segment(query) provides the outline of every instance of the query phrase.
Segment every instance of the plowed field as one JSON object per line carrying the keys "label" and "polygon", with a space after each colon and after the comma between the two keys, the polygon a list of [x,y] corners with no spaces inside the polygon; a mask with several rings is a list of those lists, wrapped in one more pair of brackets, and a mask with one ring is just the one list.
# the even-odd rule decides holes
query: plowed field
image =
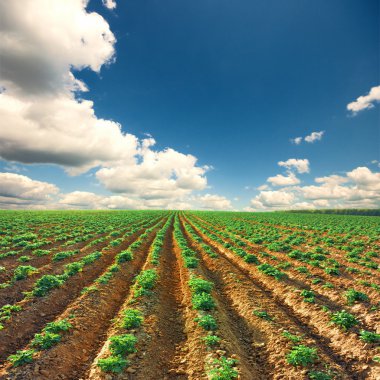
{"label": "plowed field", "polygon": [[276,213],[271,214],[161,211],[72,212],[0,212],[0,379],[220,379],[306,379],[317,380],[340,379],[380,379],[380,221],[378,217]]}

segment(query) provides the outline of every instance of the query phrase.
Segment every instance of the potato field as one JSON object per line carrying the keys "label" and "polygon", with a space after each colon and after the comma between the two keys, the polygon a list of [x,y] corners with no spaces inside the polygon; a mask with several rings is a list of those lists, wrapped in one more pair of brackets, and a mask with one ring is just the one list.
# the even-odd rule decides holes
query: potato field
{"label": "potato field", "polygon": [[224,380],[308,379],[313,380],[344,379],[380,379],[380,217],[291,213],[283,212],[261,213],[189,211],[0,211],[0,379],[105,379],[197,379]]}

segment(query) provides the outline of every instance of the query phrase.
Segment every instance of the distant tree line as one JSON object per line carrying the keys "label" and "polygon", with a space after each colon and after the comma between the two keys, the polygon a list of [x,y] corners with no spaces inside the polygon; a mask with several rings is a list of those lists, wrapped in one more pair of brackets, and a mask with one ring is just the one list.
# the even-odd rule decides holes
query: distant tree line
{"label": "distant tree line", "polygon": [[318,209],[314,210],[289,210],[289,212],[296,213],[301,213],[322,214],[327,214],[348,215],[354,215],[375,216],[380,216],[380,209]]}

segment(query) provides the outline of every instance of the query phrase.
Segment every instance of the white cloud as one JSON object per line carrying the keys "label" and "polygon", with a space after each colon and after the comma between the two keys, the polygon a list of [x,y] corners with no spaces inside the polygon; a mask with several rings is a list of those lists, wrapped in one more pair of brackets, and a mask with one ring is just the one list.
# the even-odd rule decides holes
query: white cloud
{"label": "white cloud", "polygon": [[319,177],[315,178],[315,182],[320,183],[331,185],[341,184],[347,182],[348,182],[348,178],[336,175],[329,175],[331,176]]}
{"label": "white cloud", "polygon": [[72,206],[80,208],[89,208],[94,209],[99,208],[99,204],[103,199],[103,197],[95,194],[91,192],[80,191],[76,191],[62,195],[62,199],[58,202],[62,205]]}
{"label": "white cloud", "polygon": [[330,186],[329,184],[324,184],[320,186],[314,186],[314,185],[302,187],[300,190],[304,198],[309,199],[315,200],[322,199],[342,199],[348,196],[350,190],[346,187],[337,185]]}
{"label": "white cloud", "polygon": [[370,190],[376,191],[380,190],[380,173],[375,173],[371,172],[371,170],[366,167],[359,167],[347,173],[347,177],[355,183],[359,189]]}
{"label": "white cloud", "polygon": [[258,187],[257,186],[257,190],[263,191],[264,190],[268,190],[269,188],[270,187],[266,184],[264,184],[262,185]]}
{"label": "white cloud", "polygon": [[227,210],[232,209],[231,201],[226,198],[226,197],[214,194],[207,194],[203,196],[201,196],[198,198],[200,205],[202,209],[211,210]]}
{"label": "white cloud", "polygon": [[253,206],[260,209],[265,208],[278,208],[287,207],[291,205],[294,201],[295,197],[293,193],[279,190],[280,191],[261,191],[260,194],[251,200],[251,206]]}
{"label": "white cloud", "polygon": [[305,137],[305,141],[309,143],[313,143],[313,142],[321,140],[325,132],[324,131],[320,131],[318,132],[313,132],[309,135]]}
{"label": "white cloud", "polygon": [[[78,174],[98,165],[117,162],[121,160],[127,163],[133,162],[133,157],[137,153],[139,145],[138,139],[130,134],[123,134],[120,129],[120,125],[112,121],[97,118],[94,114],[92,101],[77,101],[65,95],[55,96],[41,99],[37,98],[33,101],[26,101],[4,94],[0,94],[0,115],[2,122],[0,129],[0,154],[4,159],[26,163],[52,163],[65,166],[71,174]],[[10,124],[13,128],[7,128]]]}
{"label": "white cloud", "polygon": [[70,193],[60,195],[61,198],[58,203],[58,207],[65,208],[92,209],[149,209],[153,208],[162,209],[196,209],[219,210],[228,210],[232,208],[231,203],[226,197],[214,194],[206,194],[202,196],[194,196],[186,198],[184,201],[172,201],[169,199],[140,199],[133,196],[121,195],[99,195],[91,192],[75,191]]}
{"label": "white cloud", "polygon": [[330,205],[329,201],[325,199],[318,199],[320,200],[316,200],[312,202],[315,207],[318,208],[328,208]]}
{"label": "white cloud", "polygon": [[[271,177],[270,177],[266,180],[271,183],[274,186],[287,186],[296,185],[300,183],[300,181],[293,173],[289,173],[288,176],[286,176],[279,174],[275,176]],[[258,190],[264,189],[263,187],[259,187],[262,188]]]}
{"label": "white cloud", "polygon": [[95,175],[105,187],[112,192],[134,194],[138,194],[142,199],[180,198],[188,194],[194,190],[201,190],[206,187],[207,181],[204,175],[208,168],[196,166],[196,158],[191,155],[186,155],[169,148],[163,151],[156,152],[151,150],[147,145],[140,153],[140,162],[135,162],[127,166],[117,166],[109,168],[102,168]]}
{"label": "white cloud", "polygon": [[71,72],[73,68],[79,70],[87,67],[94,71],[99,72],[102,66],[113,61],[115,38],[105,20],[96,12],[88,13],[85,8],[88,1],[76,0],[27,0],[0,3],[0,11],[3,16],[3,21],[0,25],[1,84],[5,89],[0,96],[0,115],[2,122],[0,129],[0,156],[6,159],[27,163],[53,163],[72,168],[88,169],[105,161],[115,160],[128,154],[133,155],[130,151],[136,144],[135,137],[121,133],[119,124],[109,120],[98,119],[94,112],[92,101],[76,99],[76,93],[87,90],[84,83],[77,80]]}
{"label": "white cloud", "polygon": [[374,103],[376,102],[380,102],[380,85],[378,86],[372,87],[367,95],[363,96],[359,96],[356,100],[352,102],[347,105],[347,110],[351,111],[354,115],[355,114],[363,110],[370,109],[374,107]]}
{"label": "white cloud", "polygon": [[286,161],[282,161],[278,162],[278,165],[284,167],[288,169],[290,169],[294,168],[297,172],[301,174],[305,173],[309,173],[310,169],[309,168],[309,160],[307,159],[297,159],[291,158]]}
{"label": "white cloud", "polygon": [[373,172],[366,167],[359,167],[343,175],[333,175],[315,178],[315,182],[319,185],[295,186],[289,186],[277,191],[260,191],[258,195],[251,199],[250,206],[245,210],[252,211],[260,211],[282,209],[331,208],[380,208],[380,173]]}
{"label": "white cloud", "polygon": [[[205,189],[207,182],[205,174],[210,167],[197,165],[195,156],[182,154],[170,148],[160,151],[152,150],[155,140],[150,136],[141,140],[132,134],[124,133],[117,122],[96,117],[93,102],[79,97],[88,89],[84,83],[75,78],[73,71],[88,68],[99,73],[101,68],[113,62],[115,55],[114,47],[116,40],[106,20],[95,12],[86,12],[87,0],[26,0],[0,3],[0,12],[4,19],[0,26],[0,57],[1,61],[0,84],[4,91],[0,91],[0,158],[27,164],[42,163],[61,165],[71,175],[81,174],[92,168],[97,168],[96,177],[109,191],[136,196],[141,195],[142,205],[167,205],[169,201],[179,202],[192,191]],[[116,5],[115,0],[103,0],[104,5],[113,10]],[[118,202],[129,202],[125,199],[108,199],[114,207],[118,207]],[[84,195],[76,194],[76,200]]]}
{"label": "white cloud", "polygon": [[111,10],[116,8],[117,5],[115,0],[102,0],[103,4],[106,8],[111,9]]}
{"label": "white cloud", "polygon": [[316,141],[320,141],[322,138],[325,132],[326,131],[321,131],[317,132],[312,132],[311,134],[304,137],[297,137],[289,140],[293,143],[297,145],[300,145],[303,140],[308,143],[312,143]]}
{"label": "white cloud", "polygon": [[290,140],[290,141],[295,144],[297,145],[301,144],[303,138],[301,137],[297,137]]}
{"label": "white cloud", "polygon": [[[57,194],[59,190],[58,187],[52,184],[45,182],[33,180],[26,176],[13,173],[0,173],[0,197],[5,198],[14,198],[13,201],[20,201],[24,203],[48,201],[53,195]],[[8,199],[9,203],[13,200]]]}

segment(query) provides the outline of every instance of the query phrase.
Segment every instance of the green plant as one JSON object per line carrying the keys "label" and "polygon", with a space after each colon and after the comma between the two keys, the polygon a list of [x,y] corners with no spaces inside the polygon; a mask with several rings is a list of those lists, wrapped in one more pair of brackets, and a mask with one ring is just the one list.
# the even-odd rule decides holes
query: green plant
{"label": "green plant", "polygon": [[252,263],[258,265],[260,263],[258,259],[255,255],[251,254],[248,254],[244,256],[244,261],[248,263]]}
{"label": "green plant", "polygon": [[120,252],[116,257],[116,262],[119,264],[124,262],[131,261],[133,259],[133,255],[131,251],[127,250]]}
{"label": "green plant", "polygon": [[134,288],[134,295],[136,298],[142,295],[148,294],[149,292],[154,286],[158,277],[157,272],[155,269],[149,269],[141,272],[136,278]]}
{"label": "green plant", "polygon": [[99,289],[94,285],[91,286],[82,288],[81,295],[88,293],[95,292],[97,292]]}
{"label": "green plant", "polygon": [[49,250],[37,249],[33,251],[32,254],[38,257],[39,257],[51,254]]}
{"label": "green plant", "polygon": [[102,253],[97,251],[94,252],[84,257],[79,261],[85,265],[88,265],[99,259],[102,255]]}
{"label": "green plant", "polygon": [[355,303],[357,301],[362,301],[362,302],[370,300],[369,299],[369,297],[364,293],[357,291],[354,289],[349,289],[345,292],[345,296],[349,305],[351,305]]}
{"label": "green plant", "polygon": [[68,331],[71,327],[72,329],[72,325],[67,319],[63,319],[61,320],[47,323],[44,329],[42,330],[45,332],[54,333],[58,333]]}
{"label": "green plant", "polygon": [[380,334],[364,330],[360,330],[360,339],[367,343],[379,343],[380,341]]}
{"label": "green plant", "polygon": [[33,360],[33,356],[35,352],[34,350],[20,350],[15,353],[17,354],[10,355],[7,359],[11,362],[12,366],[17,367],[27,363],[31,363]]}
{"label": "green plant", "polygon": [[19,266],[14,270],[13,279],[13,280],[18,281],[24,279],[28,277],[32,274],[38,271],[37,270],[35,267],[31,266],[27,265],[29,266]]}
{"label": "green plant", "polygon": [[80,262],[75,262],[65,265],[65,274],[68,276],[72,276],[78,273],[79,272],[81,272],[84,266],[84,263],[79,261]]}
{"label": "green plant", "polygon": [[195,258],[197,257],[190,256],[186,256],[188,257],[184,257],[184,259],[185,267],[190,268],[196,268],[198,265],[199,259]]}
{"label": "green plant", "polygon": [[68,257],[70,257],[74,255],[79,253],[79,250],[74,250],[70,251],[63,251],[59,252],[53,256],[52,261],[55,262],[63,260]]}
{"label": "green plant", "polygon": [[27,262],[31,260],[31,257],[26,255],[22,255],[24,256],[20,256],[17,261],[20,262]]}
{"label": "green plant", "polygon": [[238,378],[238,372],[236,368],[237,360],[231,358],[227,358],[223,356],[219,359],[214,359],[209,370],[208,370],[207,374],[210,380],[230,380]]}
{"label": "green plant", "polygon": [[203,279],[199,277],[192,276],[188,283],[190,290],[194,293],[203,293],[201,292],[209,293],[211,292],[213,285],[212,283]]}
{"label": "green plant", "polygon": [[215,319],[212,315],[208,314],[203,316],[195,318],[195,321],[203,328],[208,331],[216,330],[217,328],[217,323]]}
{"label": "green plant", "polygon": [[340,273],[338,269],[334,267],[326,267],[324,270],[326,274],[338,276],[340,275]]}
{"label": "green plant", "polygon": [[120,373],[129,365],[129,362],[125,359],[121,357],[117,356],[111,356],[107,358],[102,358],[98,360],[97,364],[101,369],[101,370],[105,372]]}
{"label": "green plant", "polygon": [[214,335],[207,335],[206,337],[202,338],[202,339],[208,347],[213,347],[219,344],[221,339],[218,336]]}
{"label": "green plant", "polygon": [[3,321],[8,320],[11,318],[11,314],[14,312],[17,312],[21,310],[22,308],[22,307],[18,305],[14,305],[6,304],[0,308],[0,321]]}
{"label": "green plant", "polygon": [[300,273],[307,274],[309,274],[310,273],[307,267],[303,266],[301,266],[294,269]]}
{"label": "green plant", "polygon": [[202,310],[206,311],[211,310],[215,307],[215,303],[213,299],[210,294],[203,292],[199,293],[193,294],[192,299],[192,304],[194,309],[198,310]]}
{"label": "green plant", "polygon": [[306,366],[310,364],[312,364],[318,359],[317,350],[316,348],[312,348],[304,345],[298,345],[293,347],[289,353],[287,354],[286,359],[289,364],[296,366]]}
{"label": "green plant", "polygon": [[60,287],[64,282],[65,281],[56,276],[52,275],[45,275],[36,281],[36,282],[34,287],[32,291],[32,295],[39,297],[41,297],[47,294],[52,289]]}
{"label": "green plant", "polygon": [[333,376],[332,374],[320,371],[309,371],[308,376],[310,380],[330,380],[334,377]]}
{"label": "green plant", "polygon": [[126,310],[125,310],[122,322],[122,327],[126,329],[131,329],[139,327],[142,323],[144,318],[141,311],[134,309],[128,309]]}
{"label": "green plant", "polygon": [[289,340],[293,343],[299,343],[302,339],[303,338],[296,335],[292,334],[288,331],[283,331],[282,336],[283,336]]}
{"label": "green plant", "polygon": [[345,330],[358,324],[359,323],[355,316],[349,313],[344,310],[331,314],[331,318],[332,322],[343,328]]}
{"label": "green plant", "polygon": [[314,303],[315,301],[315,293],[312,291],[304,289],[305,290],[302,290],[300,294],[303,298],[304,296],[304,301],[310,303]]}
{"label": "green plant", "polygon": [[265,263],[258,266],[258,270],[267,275],[274,277],[278,280],[282,279],[283,278],[287,275],[276,268],[269,264],[267,264]]}
{"label": "green plant", "polygon": [[39,334],[35,334],[34,338],[31,343],[33,347],[37,347],[40,349],[47,349],[51,347],[57,343],[61,340],[61,336],[58,334],[51,332],[45,332],[47,333]]}
{"label": "green plant", "polygon": [[273,319],[266,311],[260,310],[255,310],[254,309],[253,314],[260,318],[268,321],[272,321]]}
{"label": "green plant", "polygon": [[134,335],[130,334],[126,334],[122,335],[116,335],[110,338],[110,350],[113,356],[124,356],[128,354],[136,352],[135,344],[137,343],[137,339]]}

